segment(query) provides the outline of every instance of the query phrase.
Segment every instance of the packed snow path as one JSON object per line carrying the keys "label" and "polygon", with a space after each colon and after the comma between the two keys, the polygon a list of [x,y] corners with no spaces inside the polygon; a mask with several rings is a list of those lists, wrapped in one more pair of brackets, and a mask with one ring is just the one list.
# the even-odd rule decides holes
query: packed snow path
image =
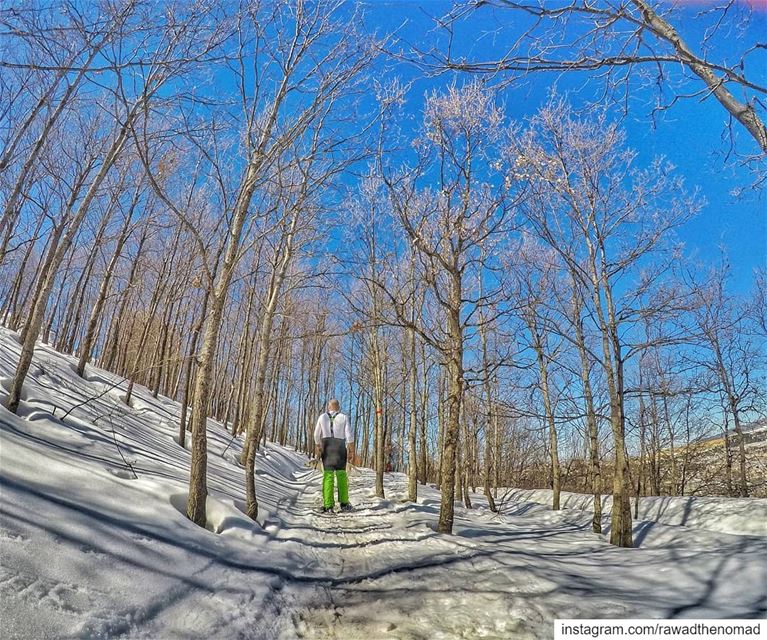
{"label": "packed snow path", "polygon": [[[313,549],[316,564],[327,574],[325,583],[316,585],[312,596],[302,590],[290,604],[296,636],[307,638],[547,638],[552,636],[554,617],[727,616],[763,616],[767,610],[764,581],[767,569],[765,539],[732,536],[729,545],[704,532],[698,532],[698,548],[685,549],[674,530],[660,534],[656,550],[650,542],[640,558],[605,544],[603,538],[583,531],[589,520],[581,514],[543,514],[536,516],[498,516],[483,508],[471,512],[460,507],[455,536],[440,536],[433,529],[438,512],[438,494],[427,489],[431,497],[416,505],[401,501],[406,492],[406,478],[394,474],[386,488],[393,502],[378,501],[372,494],[373,473],[364,470],[353,485],[353,495],[363,507],[351,515],[318,516],[319,490],[309,485],[289,507],[276,539],[294,539]],[[741,588],[761,584],[755,593],[743,594]],[[521,511],[537,510],[532,503],[524,504]],[[707,548],[715,553],[706,562]]]}
{"label": "packed snow path", "polygon": [[[178,405],[138,387],[132,408],[123,404],[117,378],[93,367],[82,381],[72,371],[73,361],[42,345],[37,351],[19,417],[0,409],[0,634],[4,638],[366,638],[552,638],[555,617],[764,617],[767,613],[767,528],[766,501],[667,500],[654,519],[636,522],[637,550],[616,549],[589,530],[590,514],[577,507],[556,513],[543,504],[546,495],[512,492],[499,515],[490,513],[480,496],[472,495],[476,509],[457,507],[455,533],[451,537],[435,533],[440,494],[432,487],[420,487],[418,504],[406,503],[406,479],[401,474],[386,475],[387,501],[374,497],[374,474],[362,468],[349,474],[354,513],[320,516],[320,474],[310,469],[303,454],[270,444],[257,459],[262,515],[257,525],[243,515],[243,471],[238,462],[239,444],[218,423],[209,423],[209,532],[195,526],[183,516],[190,454],[175,443]],[[19,349],[12,335],[0,328],[0,384],[5,390]]]}

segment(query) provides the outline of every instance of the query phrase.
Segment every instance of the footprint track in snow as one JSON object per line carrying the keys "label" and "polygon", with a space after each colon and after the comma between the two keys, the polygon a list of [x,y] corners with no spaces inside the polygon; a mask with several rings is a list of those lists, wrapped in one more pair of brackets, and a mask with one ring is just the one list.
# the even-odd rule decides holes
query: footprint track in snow
{"label": "footprint track in snow", "polygon": [[63,582],[32,576],[27,573],[0,566],[0,594],[11,595],[27,602],[44,607],[71,614],[79,614],[86,613],[92,610],[99,599],[99,594],[88,588],[68,582]]}

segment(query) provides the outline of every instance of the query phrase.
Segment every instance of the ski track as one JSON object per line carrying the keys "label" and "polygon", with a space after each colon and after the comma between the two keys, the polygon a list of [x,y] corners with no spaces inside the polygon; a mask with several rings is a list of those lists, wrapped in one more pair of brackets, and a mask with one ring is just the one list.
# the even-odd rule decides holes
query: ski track
{"label": "ski track", "polygon": [[[257,455],[260,526],[244,516],[241,445],[212,420],[209,429],[209,531],[199,529],[184,517],[190,453],[176,444],[179,406],[136,385],[130,409],[121,399],[124,389],[111,374],[89,367],[85,381],[73,375],[73,360],[41,344],[37,349],[18,418],[0,407],[0,630],[4,639],[84,638],[189,639],[363,639],[552,638],[554,618],[657,617],[767,617],[767,535],[733,535],[745,514],[763,514],[767,501],[754,500],[729,513],[721,499],[683,503],[685,512],[715,514],[709,530],[702,516],[692,517],[693,526],[666,525],[659,521],[639,521],[634,530],[640,549],[616,549],[590,530],[590,513],[581,507],[585,497],[567,496],[574,507],[553,513],[545,503],[545,492],[512,492],[498,515],[490,512],[483,497],[472,494],[473,510],[456,504],[454,535],[437,534],[439,494],[432,486],[420,486],[418,503],[407,502],[407,478],[401,474],[385,474],[386,500],[374,496],[374,472],[357,468],[349,473],[352,513],[319,514],[321,474],[307,467],[302,454],[271,444]],[[11,333],[0,327],[0,404],[19,349]],[[677,523],[673,501],[664,503],[662,517]],[[743,530],[760,532],[758,515]]]}

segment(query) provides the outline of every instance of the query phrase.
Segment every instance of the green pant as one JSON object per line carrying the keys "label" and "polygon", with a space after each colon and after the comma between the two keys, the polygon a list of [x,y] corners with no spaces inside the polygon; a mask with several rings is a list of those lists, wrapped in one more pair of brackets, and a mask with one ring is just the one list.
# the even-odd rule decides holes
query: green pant
{"label": "green pant", "polygon": [[338,479],[338,499],[341,504],[346,504],[349,502],[348,491],[348,483],[347,472],[340,470],[336,471],[330,470],[325,470],[323,474],[323,503],[326,508],[332,507],[334,503],[334,474],[336,474]]}

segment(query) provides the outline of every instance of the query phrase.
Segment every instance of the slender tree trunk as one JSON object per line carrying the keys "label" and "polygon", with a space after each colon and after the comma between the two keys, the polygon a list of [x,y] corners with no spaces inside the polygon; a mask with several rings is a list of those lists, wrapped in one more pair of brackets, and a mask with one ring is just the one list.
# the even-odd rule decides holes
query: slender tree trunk
{"label": "slender tree trunk", "polygon": [[581,367],[580,374],[584,397],[589,445],[589,470],[593,500],[592,530],[596,533],[602,533],[602,480],[601,476],[598,425],[591,383],[591,364],[587,349],[583,325],[582,313],[583,301],[578,287],[577,276],[571,272],[572,278],[572,296],[573,320]]}
{"label": "slender tree trunk", "polygon": [[472,509],[472,504],[469,489],[471,485],[470,477],[471,477],[473,462],[473,455],[472,442],[469,435],[468,425],[468,421],[465,417],[463,420],[464,442],[464,463],[460,468],[461,481],[463,485],[462,489],[464,505],[468,509]]}
{"label": "slender tree trunk", "polygon": [[[241,432],[242,416],[244,408],[246,391],[250,381],[250,373],[249,364],[251,360],[253,342],[250,331],[252,313],[255,294],[255,287],[250,287],[247,295],[245,321],[241,335],[239,366],[239,373],[235,376],[236,386],[236,398],[234,410],[234,416],[232,428],[232,433],[235,437]],[[245,460],[241,458],[241,463],[244,464]]]}
{"label": "slender tree trunk", "polygon": [[451,278],[450,307],[448,314],[448,329],[451,347],[448,354],[447,375],[447,418],[445,426],[443,449],[441,499],[438,526],[438,533],[452,533],[454,510],[456,459],[463,391],[463,339],[460,316],[462,287],[460,274],[454,273]]}
{"label": "slender tree trunk", "polygon": [[667,392],[663,393],[663,404],[664,416],[669,436],[669,454],[671,462],[671,484],[672,488],[671,495],[679,495],[679,489],[680,483],[675,441],[674,429],[671,418],[671,415]]}
{"label": "slender tree trunk", "polygon": [[454,500],[459,502],[463,502],[463,490],[462,492],[463,484],[462,473],[463,451],[462,449],[459,435],[457,439],[455,457],[456,463],[453,478],[453,485],[455,493]]}
{"label": "slender tree trunk", "polygon": [[73,354],[88,283],[109,222],[116,206],[120,190],[123,185],[123,180],[119,186],[112,195],[106,211],[103,215],[96,234],[93,240],[92,249],[88,254],[85,265],[70,297],[70,302],[65,321],[59,329],[59,337],[57,350]]}
{"label": "slender tree trunk", "polygon": [[735,431],[738,438],[739,468],[740,474],[740,497],[749,497],[746,460],[745,443],[737,402],[732,394],[729,399],[732,413]]}
{"label": "slender tree trunk", "polygon": [[50,308],[50,312],[42,330],[42,334],[38,339],[45,344],[53,345],[51,338],[54,322],[57,324],[57,335],[63,324],[63,318],[65,310],[65,306],[62,302],[66,295],[70,295],[72,290],[69,286],[69,278],[74,273],[73,265],[76,255],[75,251],[70,251],[67,255],[65,264],[58,269],[57,280],[60,273],[61,278],[56,289],[57,290],[55,299],[52,305],[48,303],[45,308]]}
{"label": "slender tree trunk", "polygon": [[731,497],[735,496],[735,492],[733,483],[732,462],[733,458],[732,451],[732,447],[729,435],[729,427],[726,421],[725,423],[724,432],[724,441],[725,465],[726,473],[725,475],[727,487],[727,495]]}
{"label": "slender tree trunk", "polygon": [[417,357],[415,331],[409,330],[410,338],[410,344],[411,366],[409,378],[410,388],[410,426],[408,438],[408,499],[413,502],[417,502],[417,457],[416,444],[418,427],[416,403],[417,383]]}
{"label": "slender tree trunk", "polygon": [[120,331],[127,310],[131,292],[135,284],[138,272],[140,261],[143,255],[143,251],[149,234],[149,217],[142,230],[142,233],[138,243],[136,255],[132,262],[125,288],[122,293],[116,314],[107,333],[107,343],[105,347],[105,355],[101,360],[101,365],[108,370],[115,370],[118,364],[117,362],[119,345]]}
{"label": "slender tree trunk", "polygon": [[534,318],[528,318],[529,327],[533,336],[533,344],[536,354],[540,379],[540,388],[543,400],[545,418],[549,428],[549,440],[553,497],[552,502],[552,510],[560,510],[561,476],[561,470],[558,452],[558,439],[550,392],[547,357],[544,351],[543,337],[540,333]]}
{"label": "slender tree trunk", "polygon": [[371,420],[371,408],[372,404],[369,399],[366,404],[363,426],[362,447],[362,466],[366,467],[369,466],[369,457]]}
{"label": "slender tree trunk", "polygon": [[443,475],[444,447],[445,413],[446,402],[444,388],[445,386],[443,373],[440,373],[438,379],[437,392],[438,390],[437,401],[438,433],[436,454],[438,458],[437,467],[437,472],[436,485],[441,488],[442,484]]}
{"label": "slender tree trunk", "polygon": [[738,451],[740,478],[739,495],[742,497],[749,497],[747,474],[745,443],[743,435],[738,401],[733,390],[734,385],[731,383],[730,378],[724,365],[724,359],[722,355],[718,340],[714,340],[713,344],[717,362],[717,369],[725,392],[727,397],[729,408],[733,418],[734,427],[738,440]]}
{"label": "slender tree trunk", "polygon": [[494,498],[498,499],[498,490],[501,483],[501,470],[502,450],[500,432],[500,422],[497,411],[494,416],[494,480]]}
{"label": "slender tree trunk", "polygon": [[427,447],[427,432],[429,388],[428,379],[428,370],[425,352],[425,346],[422,342],[421,347],[422,375],[420,400],[421,400],[419,443],[420,462],[419,464],[420,480],[422,485],[426,485],[428,476],[427,459],[428,454]]}
{"label": "slender tree trunk", "polygon": [[258,361],[256,367],[256,384],[253,402],[252,423],[247,432],[244,450],[247,454],[245,469],[246,475],[246,514],[255,521],[259,512],[255,486],[255,458],[259,440],[262,434],[262,426],[266,412],[264,395],[266,391],[266,375],[272,348],[271,341],[275,315],[284,280],[293,255],[293,246],[299,213],[295,208],[291,216],[290,223],[284,242],[280,244],[281,256],[279,263],[274,265],[266,305],[258,335]]}
{"label": "slender tree trunk", "polygon": [[374,391],[374,442],[376,479],[375,484],[376,497],[385,498],[384,481],[384,473],[386,466],[386,449],[385,438],[384,411],[383,407],[384,403],[383,375],[378,335],[377,329],[373,327],[372,340]]}
{"label": "slender tree trunk", "polygon": [[492,494],[490,485],[491,471],[491,425],[493,421],[493,403],[491,391],[490,368],[487,333],[487,329],[484,319],[484,315],[480,315],[480,321],[481,325],[480,334],[482,347],[483,369],[484,383],[483,381],[485,407],[484,408],[484,443],[483,466],[483,486],[484,494],[488,502],[488,506],[492,512],[497,512],[497,508]]}

